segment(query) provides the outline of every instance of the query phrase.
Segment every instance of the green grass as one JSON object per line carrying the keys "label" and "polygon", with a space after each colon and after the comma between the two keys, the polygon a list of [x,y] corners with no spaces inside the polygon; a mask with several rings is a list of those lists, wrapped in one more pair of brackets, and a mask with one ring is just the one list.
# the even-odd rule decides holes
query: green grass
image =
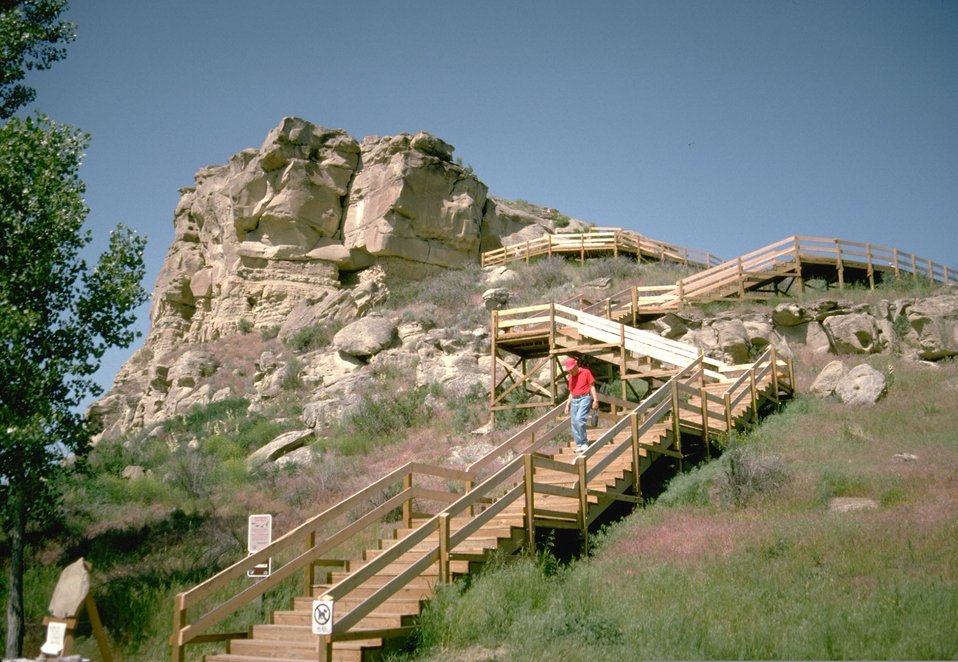
{"label": "green grass", "polygon": [[[958,486],[953,479],[958,466],[958,412],[941,407],[930,417],[922,412],[922,403],[958,394],[958,362],[946,362],[936,369],[895,361],[896,388],[889,398],[870,408],[848,408],[826,401],[800,399],[733,444],[723,457],[675,478],[660,499],[599,536],[596,552],[550,575],[531,559],[491,569],[465,590],[447,588],[425,613],[421,648],[412,658],[429,661],[464,657],[494,660],[707,659],[953,659],[958,653],[958,629],[946,626],[958,616]],[[877,509],[850,513],[828,513],[827,502],[834,496],[874,497]],[[900,450],[919,456],[914,462],[893,459]]]}
{"label": "green grass", "polygon": [[[925,659],[958,657],[958,636],[949,625],[958,615],[958,487],[958,407],[958,365],[952,361],[930,368],[882,356],[863,358],[892,378],[889,395],[874,407],[849,409],[834,402],[798,398],[747,435],[729,439],[724,457],[674,478],[660,499],[599,537],[592,557],[563,566],[545,557],[497,565],[465,586],[446,588],[427,610],[418,659],[580,660],[656,658]],[[296,425],[303,396],[296,384],[252,415],[244,398],[212,403],[131,438],[101,441],[89,458],[90,473],[64,484],[64,534],[43,549],[35,549],[26,582],[29,653],[40,645],[42,617],[61,567],[82,555],[94,564],[94,594],[116,650],[126,659],[166,660],[173,595],[204,580],[245,552],[245,517],[251,512],[276,512],[284,531],[369,482],[368,453],[388,470],[401,463],[408,444],[470,429],[484,416],[485,391],[445,402],[445,419],[426,406],[429,389],[401,391],[399,374],[381,373],[358,414],[327,438],[311,467],[249,473],[244,462],[249,451]],[[514,300],[561,294],[599,276],[612,276],[611,293],[630,284],[674,283],[679,269],[620,260],[590,261],[584,270],[571,261],[554,259],[509,265],[520,274]],[[478,298],[484,288],[478,270],[448,273],[409,288],[410,316],[423,315],[440,324],[483,324],[488,318]],[[872,291],[860,288],[806,293],[805,301],[826,297],[857,302],[937,293],[929,284],[907,278]],[[295,589],[290,585],[229,620],[225,626],[239,628],[286,604]],[[859,495],[876,500],[876,510],[840,515],[826,511],[830,498]],[[153,475],[133,482],[118,477],[128,464],[140,464]],[[99,658],[88,631],[81,631],[76,652]],[[809,383],[817,364],[798,361],[799,382]],[[190,659],[217,646],[191,648]],[[899,452],[916,455],[913,461],[894,459]]]}

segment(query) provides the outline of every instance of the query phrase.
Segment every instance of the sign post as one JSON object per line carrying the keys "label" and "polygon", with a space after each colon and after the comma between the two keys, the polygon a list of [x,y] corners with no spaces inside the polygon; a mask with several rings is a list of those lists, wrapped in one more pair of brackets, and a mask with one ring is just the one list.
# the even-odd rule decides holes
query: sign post
{"label": "sign post", "polygon": [[332,634],[333,618],[333,608],[334,606],[332,598],[325,596],[321,598],[313,600],[312,607],[312,634],[320,636],[327,636]]}
{"label": "sign post", "polygon": [[[255,514],[248,517],[248,553],[253,554],[271,545],[272,514]],[[272,558],[270,557],[266,563],[259,563],[247,572],[247,576],[251,578],[267,578],[271,573]]]}
{"label": "sign post", "polygon": [[318,599],[313,600],[312,607],[311,628],[313,633],[316,637],[318,658],[319,662],[332,662],[332,634],[334,615],[334,605],[332,597],[324,596]]}

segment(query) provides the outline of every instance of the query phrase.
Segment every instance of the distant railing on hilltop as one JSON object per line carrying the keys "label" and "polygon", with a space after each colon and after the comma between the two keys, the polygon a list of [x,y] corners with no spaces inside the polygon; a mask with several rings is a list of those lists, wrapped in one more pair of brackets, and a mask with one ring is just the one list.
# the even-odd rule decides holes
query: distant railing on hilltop
{"label": "distant railing on hilltop", "polygon": [[542,255],[578,255],[581,262],[594,253],[627,254],[646,259],[680,264],[684,266],[704,269],[722,263],[719,258],[708,252],[683,247],[648,238],[638,233],[616,228],[595,228],[587,232],[549,234],[481,254],[482,266],[492,266],[518,260],[527,260]]}

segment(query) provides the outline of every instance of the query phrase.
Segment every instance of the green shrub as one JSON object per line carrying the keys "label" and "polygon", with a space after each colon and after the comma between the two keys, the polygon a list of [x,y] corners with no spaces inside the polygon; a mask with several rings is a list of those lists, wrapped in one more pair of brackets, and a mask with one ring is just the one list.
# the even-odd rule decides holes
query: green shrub
{"label": "green shrub", "polygon": [[487,287],[483,281],[481,271],[478,265],[471,265],[464,269],[449,269],[422,280],[398,284],[391,292],[386,307],[390,310],[397,310],[407,306],[415,306],[435,313],[430,321],[443,326],[455,326],[462,327],[475,324],[475,320],[485,321],[487,313],[479,298],[481,294]]}
{"label": "green shrub", "polygon": [[446,399],[446,405],[452,413],[452,427],[455,432],[462,433],[470,431],[479,426],[481,420],[488,417],[488,390],[479,384],[474,384],[466,394],[458,397],[451,397]]}
{"label": "green shrub", "polygon": [[754,445],[734,447],[722,455],[720,463],[722,467],[722,479],[718,484],[720,499],[726,504],[741,506],[748,504],[752,499],[772,492],[783,486],[788,478],[788,473],[782,460],[775,456],[761,453]]}
{"label": "green shrub", "polygon": [[281,325],[272,325],[261,329],[260,335],[262,340],[266,341],[271,340],[277,337],[281,328]]}
{"label": "green shrub", "polygon": [[204,405],[194,406],[188,414],[171,419],[164,424],[167,431],[174,434],[183,434],[197,436],[204,434],[208,426],[236,420],[241,416],[245,416],[249,406],[249,401],[244,398],[230,398]]}
{"label": "green shrub", "polygon": [[391,436],[424,420],[422,409],[427,391],[424,389],[418,388],[385,395],[374,395],[364,397],[355,412],[347,417],[349,431],[356,434],[380,439]]}
{"label": "green shrub", "polygon": [[297,353],[303,353],[327,347],[331,344],[334,336],[342,327],[342,323],[332,320],[328,320],[321,323],[300,329],[290,336],[285,343]]}
{"label": "green shrub", "polygon": [[238,329],[240,333],[244,335],[249,334],[253,330],[254,326],[253,322],[246,318],[241,318],[238,323]]}
{"label": "green shrub", "polygon": [[773,492],[783,486],[789,477],[783,461],[776,456],[762,453],[753,445],[735,444],[718,459],[706,463],[674,477],[668,484],[668,488],[656,501],[666,506],[689,505],[693,506],[718,505],[738,507],[745,506],[754,499]]}

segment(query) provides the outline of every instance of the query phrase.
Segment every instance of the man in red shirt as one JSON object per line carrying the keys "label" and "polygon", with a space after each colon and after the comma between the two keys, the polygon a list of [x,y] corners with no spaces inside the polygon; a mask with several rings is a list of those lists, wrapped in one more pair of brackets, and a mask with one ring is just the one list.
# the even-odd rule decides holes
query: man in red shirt
{"label": "man in red shirt", "polygon": [[589,443],[587,437],[586,428],[590,410],[598,409],[598,399],[594,377],[589,369],[580,366],[575,358],[569,357],[564,362],[564,366],[568,374],[569,397],[565,405],[565,414],[570,416],[572,432],[576,445],[576,450],[583,453],[588,447]]}

